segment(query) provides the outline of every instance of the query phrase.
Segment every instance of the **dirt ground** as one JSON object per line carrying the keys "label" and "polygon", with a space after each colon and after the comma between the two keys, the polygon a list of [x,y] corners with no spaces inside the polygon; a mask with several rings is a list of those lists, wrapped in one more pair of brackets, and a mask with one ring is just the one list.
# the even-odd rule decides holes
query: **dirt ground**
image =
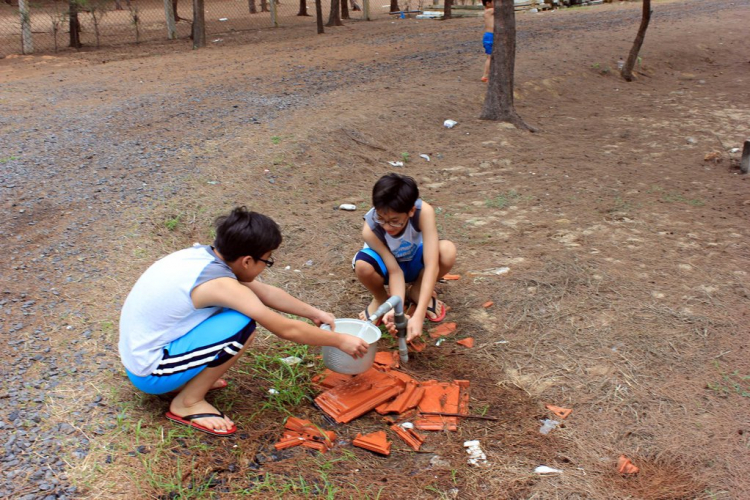
{"label": "dirt ground", "polygon": [[[741,144],[750,137],[750,87],[747,37],[748,1],[657,1],[634,83],[626,83],[616,75],[617,59],[626,57],[640,18],[640,4],[630,2],[517,16],[516,108],[537,134],[477,119],[484,97],[480,20],[353,22],[319,37],[293,29],[239,36],[222,46],[191,53],[186,42],[61,55],[0,59],[2,195],[3,310],[0,333],[4,402],[19,381],[31,392],[49,358],[33,363],[20,380],[11,376],[22,347],[9,342],[43,332],[45,345],[61,359],[85,352],[76,371],[67,369],[45,393],[40,434],[67,422],[76,430],[56,443],[67,470],[57,479],[78,488],[74,495],[95,498],[240,498],[537,498],[740,499],[750,497],[750,364],[748,357],[750,182],[738,169]],[[222,440],[182,431],[162,418],[168,402],[139,394],[129,386],[117,359],[117,324],[120,305],[140,273],[158,257],[198,241],[209,243],[212,219],[238,203],[274,217],[286,238],[265,280],[341,317],[354,317],[369,300],[349,268],[372,185],[408,152],[402,172],[416,177],[424,198],[438,208],[439,234],[457,243],[459,280],[437,285],[458,327],[455,337],[413,356],[408,371],[419,380],[471,380],[471,413],[497,417],[498,421],[465,420],[456,433],[430,433],[424,452],[414,453],[394,438],[394,453],[386,459],[347,444],[356,434],[384,427],[373,414],[334,428],[343,442],[323,457],[299,449],[274,453],[285,413],[263,409],[270,385],[251,373],[256,353],[280,355],[289,349],[266,335],[229,376],[230,387],[213,401],[239,424],[239,436]],[[574,409],[562,427],[544,436],[538,431],[547,403]],[[488,457],[484,467],[469,467],[463,441],[477,438]],[[330,427],[308,401],[286,411]],[[14,494],[44,495],[24,468]],[[615,462],[624,453],[641,469],[637,476],[618,475]],[[53,448],[32,440],[20,456],[43,456]],[[538,464],[562,469],[562,474],[542,478],[532,472]],[[468,335],[477,339],[471,350],[454,343]],[[355,213],[333,210],[345,201],[359,206]],[[459,122],[452,130],[442,126],[447,118]]]}

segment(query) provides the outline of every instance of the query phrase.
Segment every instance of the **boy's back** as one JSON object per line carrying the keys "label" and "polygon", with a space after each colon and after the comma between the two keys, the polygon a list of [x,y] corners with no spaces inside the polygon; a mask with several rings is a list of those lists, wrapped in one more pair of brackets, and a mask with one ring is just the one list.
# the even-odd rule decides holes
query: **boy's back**
{"label": "boy's back", "polygon": [[[484,16],[485,32],[491,33],[494,32],[494,8],[490,7],[484,9]],[[488,5],[492,5],[491,1]]]}

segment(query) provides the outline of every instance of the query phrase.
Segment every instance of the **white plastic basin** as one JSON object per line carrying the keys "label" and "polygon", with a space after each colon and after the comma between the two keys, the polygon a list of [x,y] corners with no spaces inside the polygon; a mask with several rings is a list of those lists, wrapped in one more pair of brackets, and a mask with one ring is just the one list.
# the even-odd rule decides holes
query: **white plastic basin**
{"label": "white plastic basin", "polygon": [[[336,319],[335,332],[350,334],[363,339],[369,344],[369,348],[367,352],[363,357],[356,359],[337,348],[329,346],[322,346],[323,362],[327,368],[333,371],[344,374],[357,374],[365,372],[372,366],[377,350],[377,342],[381,337],[381,333],[380,329],[371,323],[357,319]],[[331,330],[328,325],[324,325],[322,328]]]}

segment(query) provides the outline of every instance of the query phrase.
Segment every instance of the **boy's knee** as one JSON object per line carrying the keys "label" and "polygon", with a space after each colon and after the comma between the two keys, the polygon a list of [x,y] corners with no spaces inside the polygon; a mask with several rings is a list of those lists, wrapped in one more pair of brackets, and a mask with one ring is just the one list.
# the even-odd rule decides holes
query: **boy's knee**
{"label": "boy's knee", "polygon": [[447,264],[453,264],[456,259],[457,250],[455,245],[452,241],[446,240],[441,240],[439,243],[439,251],[440,261]]}
{"label": "boy's knee", "polygon": [[379,275],[375,270],[371,264],[367,262],[362,260],[356,261],[354,270],[356,275],[360,281],[364,280],[373,279],[374,277]]}

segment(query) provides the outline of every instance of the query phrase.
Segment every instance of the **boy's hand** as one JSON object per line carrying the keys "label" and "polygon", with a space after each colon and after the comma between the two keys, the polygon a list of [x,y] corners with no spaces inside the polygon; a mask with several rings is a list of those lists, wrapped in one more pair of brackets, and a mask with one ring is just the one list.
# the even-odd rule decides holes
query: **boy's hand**
{"label": "boy's hand", "polygon": [[321,326],[322,324],[326,324],[330,326],[332,331],[335,331],[335,317],[333,314],[323,311],[317,308],[314,313],[308,318],[314,322],[316,326]]}
{"label": "boy's hand", "polygon": [[407,341],[412,341],[413,339],[422,335],[424,321],[424,317],[420,319],[417,315],[409,318],[407,325]]}
{"label": "boy's hand", "polygon": [[369,348],[369,344],[363,339],[348,334],[338,333],[341,337],[338,347],[341,350],[356,359],[360,358],[366,354]]}

